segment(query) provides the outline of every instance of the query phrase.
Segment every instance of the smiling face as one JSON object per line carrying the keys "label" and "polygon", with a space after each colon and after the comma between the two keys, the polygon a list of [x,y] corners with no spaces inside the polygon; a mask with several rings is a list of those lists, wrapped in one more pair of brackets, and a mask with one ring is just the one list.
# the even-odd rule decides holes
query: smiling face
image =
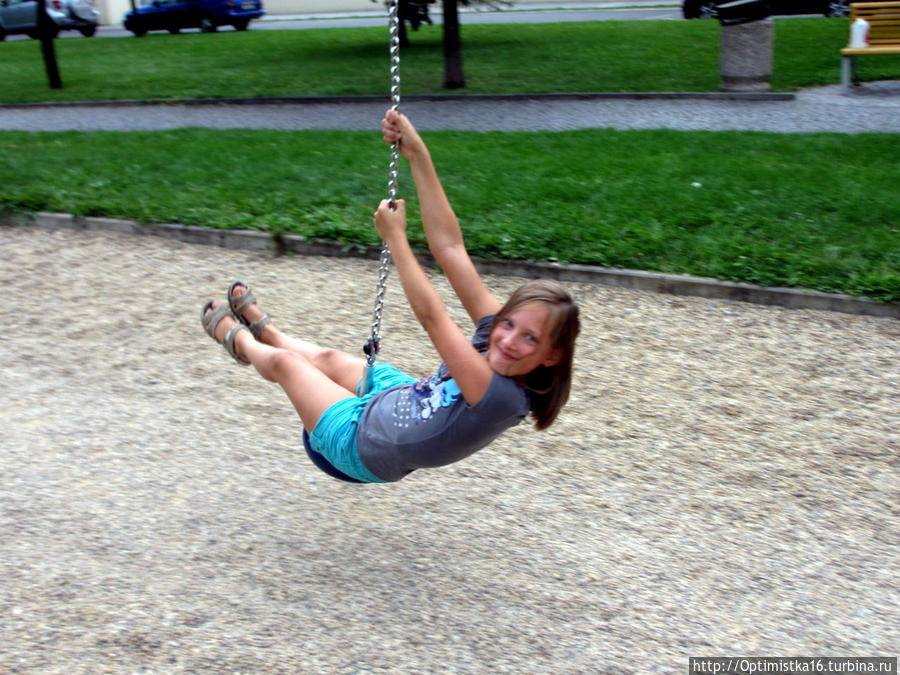
{"label": "smiling face", "polygon": [[560,361],[559,351],[552,343],[552,326],[549,321],[550,311],[544,303],[537,302],[523,305],[515,309],[499,321],[492,331],[486,356],[490,367],[499,374],[509,377],[524,376],[540,366],[553,366]]}

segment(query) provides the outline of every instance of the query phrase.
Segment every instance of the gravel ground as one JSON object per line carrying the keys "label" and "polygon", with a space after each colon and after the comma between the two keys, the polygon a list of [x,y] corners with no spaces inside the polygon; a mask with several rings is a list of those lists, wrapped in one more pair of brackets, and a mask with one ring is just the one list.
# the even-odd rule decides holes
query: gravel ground
{"label": "gravel ground", "polygon": [[[208,297],[221,298],[234,277],[251,281],[265,310],[290,331],[356,351],[368,332],[378,263],[360,260],[264,255],[117,233],[0,227],[5,294],[13,319],[0,337],[0,371],[6,386],[0,445],[0,673],[594,673],[686,672],[689,655],[896,655],[900,646],[898,430],[900,426],[900,321],[653,294],[572,283],[585,317],[573,397],[560,422],[544,434],[521,427],[459,465],[417,474],[385,487],[345,485],[318,472],[302,455],[299,421],[278,389],[235,363],[200,330],[199,309]],[[416,374],[428,372],[436,360],[392,276],[385,313],[384,358]],[[489,285],[504,295],[521,280],[490,276]]]}

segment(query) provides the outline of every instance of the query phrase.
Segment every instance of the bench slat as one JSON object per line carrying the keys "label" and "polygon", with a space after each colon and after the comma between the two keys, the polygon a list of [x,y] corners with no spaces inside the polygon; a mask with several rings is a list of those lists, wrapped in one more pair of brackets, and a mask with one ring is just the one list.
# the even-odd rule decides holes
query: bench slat
{"label": "bench slat", "polygon": [[844,55],[864,55],[887,54],[900,54],[900,45],[896,46],[879,46],[864,48],[855,48],[847,47],[842,49],[841,52]]}
{"label": "bench slat", "polygon": [[855,9],[879,9],[900,8],[900,2],[896,1],[885,1],[883,2],[859,2],[851,4],[851,11]]}

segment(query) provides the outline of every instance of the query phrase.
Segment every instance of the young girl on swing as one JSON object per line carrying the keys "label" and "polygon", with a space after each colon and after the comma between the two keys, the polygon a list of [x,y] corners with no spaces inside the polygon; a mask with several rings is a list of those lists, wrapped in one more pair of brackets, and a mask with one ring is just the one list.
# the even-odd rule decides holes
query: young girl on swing
{"label": "young girl on swing", "polygon": [[556,282],[542,280],[525,283],[502,305],[486,288],[465,248],[460,226],[440,183],[426,145],[406,116],[390,109],[381,123],[385,143],[398,143],[399,151],[409,162],[419,198],[423,226],[431,252],[476,327],[471,339],[451,320],[442,301],[416,259],[407,238],[404,200],[382,201],[374,216],[375,227],[389,247],[409,304],[444,362],[432,377],[417,380],[382,362],[373,366],[371,391],[359,396],[365,359],[288,336],[269,323],[246,284],[237,281],[229,288],[227,305],[209,301],[200,316],[205,330],[241,363],[252,364],[265,379],[281,385],[309,431],[311,449],[328,460],[326,469],[335,468],[344,477],[371,483],[397,481],[418,468],[443,466],[470,456],[531,414],[539,431],[550,426],[569,397],[575,341],[579,330],[578,309],[569,294]]}

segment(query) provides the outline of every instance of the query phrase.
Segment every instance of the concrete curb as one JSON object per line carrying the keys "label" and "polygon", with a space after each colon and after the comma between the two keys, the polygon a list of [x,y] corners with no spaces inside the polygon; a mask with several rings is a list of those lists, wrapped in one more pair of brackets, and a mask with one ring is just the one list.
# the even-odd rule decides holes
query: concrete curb
{"label": "concrete curb", "polygon": [[[792,101],[796,99],[796,94],[785,92],[608,92],[560,93],[486,94],[460,94],[404,95],[404,102],[436,102],[455,101],[488,102],[595,100],[694,100],[751,102]],[[382,95],[322,96],[222,98],[126,100],[0,103],[0,109],[88,107],[107,108],[145,106],[237,105],[322,104],[344,104],[382,102],[389,104],[388,97]]]}
{"label": "concrete curb", "polygon": [[[668,294],[737,301],[788,308],[839,312],[852,314],[900,319],[900,304],[889,304],[846,295],[777,287],[765,287],[700,277],[588,266],[489,260],[476,260],[481,272],[529,278],[544,277],[564,281],[596,283],[614,287]],[[224,230],[174,224],[142,224],[128,220],[41,212],[32,215],[0,218],[0,225],[7,226],[33,225],[46,229],[69,229],[95,231],[111,231],[133,235],[156,236],[188,243],[219,246],[230,249],[253,251],[272,255],[295,254],[379,259],[380,248],[310,239],[297,235],[273,236],[263,232],[240,230]],[[428,256],[421,256],[424,265],[434,263]]]}

